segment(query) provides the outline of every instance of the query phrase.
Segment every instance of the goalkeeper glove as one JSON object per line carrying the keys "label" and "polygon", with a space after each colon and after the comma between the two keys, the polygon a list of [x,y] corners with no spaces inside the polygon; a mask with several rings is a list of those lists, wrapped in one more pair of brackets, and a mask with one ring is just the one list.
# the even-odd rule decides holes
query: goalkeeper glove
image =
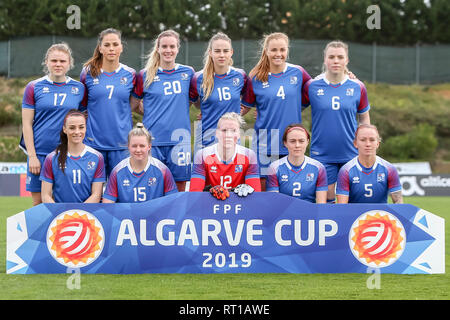
{"label": "goalkeeper glove", "polygon": [[220,185],[218,185],[213,187],[209,190],[212,195],[213,196],[217,199],[222,200],[224,200],[229,197],[229,191],[222,186]]}
{"label": "goalkeeper glove", "polygon": [[253,193],[254,189],[254,188],[247,184],[241,184],[234,188],[234,192],[239,196],[241,197],[245,197],[250,194]]}

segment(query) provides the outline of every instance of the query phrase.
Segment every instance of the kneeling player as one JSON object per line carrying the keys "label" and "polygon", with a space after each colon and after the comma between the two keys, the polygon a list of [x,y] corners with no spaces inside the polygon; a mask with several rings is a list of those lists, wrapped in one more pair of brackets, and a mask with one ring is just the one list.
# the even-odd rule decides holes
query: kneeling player
{"label": "kneeling player", "polygon": [[104,166],[104,160],[101,153],[88,146],[83,143],[86,131],[86,116],[75,109],[71,109],[66,115],[63,121],[63,127],[60,133],[60,137],[61,143],[57,146],[56,150],[46,156],[40,176],[42,183],[42,201],[45,203],[80,203],[84,202],[89,203],[96,203],[100,202],[103,184],[106,180]]}
{"label": "kneeling player", "polygon": [[228,190],[234,188],[234,192],[241,196],[246,196],[254,191],[261,191],[259,169],[255,153],[249,149],[237,144],[240,134],[240,128],[244,121],[241,116],[234,112],[225,113],[219,120],[216,131],[217,143],[200,150],[195,155],[192,175],[190,185],[190,191],[203,191],[206,186],[211,186],[210,193],[218,199],[225,200],[229,195]]}
{"label": "kneeling player", "polygon": [[269,168],[267,183],[267,191],[278,192],[304,200],[317,203],[326,203],[328,186],[327,181],[327,177],[325,168],[320,162],[304,155],[310,140],[309,132],[300,124],[291,124],[285,130],[283,137],[283,142],[288,150],[288,155],[272,163]]}
{"label": "kneeling player", "polygon": [[135,128],[131,130],[128,136],[128,149],[131,156],[121,161],[114,169],[109,177],[102,201],[104,203],[112,203],[116,202],[127,203],[132,203],[148,201],[160,197],[177,192],[177,188],[170,170],[158,159],[151,157],[151,142],[152,138],[150,134],[144,127],[142,123],[138,123]]}
{"label": "kneeling player", "polygon": [[391,196],[393,203],[403,203],[402,193],[402,189],[397,170],[392,164],[376,155],[377,150],[381,141],[377,128],[373,125],[362,124],[358,128],[355,135],[354,145],[358,150],[358,155],[343,166],[339,171],[336,191],[338,203],[387,203],[388,192]]}

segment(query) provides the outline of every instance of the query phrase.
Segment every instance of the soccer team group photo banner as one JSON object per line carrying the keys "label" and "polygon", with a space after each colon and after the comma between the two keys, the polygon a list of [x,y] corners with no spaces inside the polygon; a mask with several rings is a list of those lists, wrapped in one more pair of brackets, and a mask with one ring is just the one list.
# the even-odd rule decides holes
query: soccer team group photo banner
{"label": "soccer team group photo banner", "polygon": [[410,204],[314,204],[276,193],[255,193],[243,199],[232,193],[226,201],[215,200],[208,192],[183,192],[137,204],[42,204],[7,218],[7,254],[6,273],[12,274],[65,273],[76,268],[82,273],[128,274],[153,273],[365,273],[376,268],[382,273],[415,274],[445,273],[444,231],[444,219]]}

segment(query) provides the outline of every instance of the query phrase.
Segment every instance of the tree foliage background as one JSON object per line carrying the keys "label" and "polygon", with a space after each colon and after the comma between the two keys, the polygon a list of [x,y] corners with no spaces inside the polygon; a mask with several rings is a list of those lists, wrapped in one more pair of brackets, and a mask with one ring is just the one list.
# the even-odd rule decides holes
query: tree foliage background
{"label": "tree foliage background", "polygon": [[[338,39],[363,43],[376,42],[380,44],[399,45],[409,45],[417,43],[450,43],[450,1],[446,0],[209,0],[149,0],[145,1],[127,0],[63,0],[59,1],[41,0],[1,0],[0,5],[0,40],[21,36],[48,35],[67,35],[85,37],[96,37],[101,30],[111,27],[121,30],[124,36],[132,38],[152,38],[164,29],[172,28],[179,32],[183,38],[191,40],[207,40],[214,32],[223,31],[234,39],[259,39],[264,34],[277,31],[284,32],[294,39]],[[81,13],[81,29],[68,29],[66,23],[69,16],[66,9],[71,5],[78,5]],[[367,21],[371,14],[366,11],[370,5],[378,5],[380,9],[381,28],[368,30]]]}

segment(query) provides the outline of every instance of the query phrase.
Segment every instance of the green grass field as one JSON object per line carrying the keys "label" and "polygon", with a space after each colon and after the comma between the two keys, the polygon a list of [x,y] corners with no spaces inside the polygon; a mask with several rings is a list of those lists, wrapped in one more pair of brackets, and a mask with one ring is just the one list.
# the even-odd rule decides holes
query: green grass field
{"label": "green grass field", "polygon": [[[2,269],[0,276],[0,300],[23,299],[58,300],[89,300],[93,299],[106,300],[112,299],[181,300],[351,300],[380,300],[384,299],[415,300],[450,300],[450,284],[448,251],[449,253],[450,224],[446,223],[446,275],[403,275],[381,274],[380,281],[380,289],[368,289],[367,284],[370,274],[155,274],[133,275],[80,275],[80,289],[68,289],[67,281],[71,275],[67,274],[51,275],[6,275],[6,218],[31,207],[31,198],[0,197],[0,265]],[[405,201],[442,217],[450,221],[450,197],[407,197]]]}

